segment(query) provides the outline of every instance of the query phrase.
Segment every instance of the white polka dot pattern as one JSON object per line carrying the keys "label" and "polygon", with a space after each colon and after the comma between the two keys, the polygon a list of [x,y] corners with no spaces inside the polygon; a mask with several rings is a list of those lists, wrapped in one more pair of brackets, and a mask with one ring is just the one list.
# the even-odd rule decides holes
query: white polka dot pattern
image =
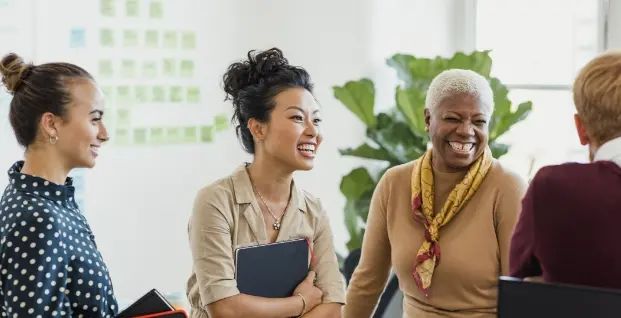
{"label": "white polka dot pattern", "polygon": [[75,202],[72,181],[69,177],[65,185],[57,185],[41,178],[19,173],[24,162],[19,161],[9,171],[10,183],[0,200],[0,312],[2,317],[113,317],[119,312],[108,270],[96,246],[93,234]]}

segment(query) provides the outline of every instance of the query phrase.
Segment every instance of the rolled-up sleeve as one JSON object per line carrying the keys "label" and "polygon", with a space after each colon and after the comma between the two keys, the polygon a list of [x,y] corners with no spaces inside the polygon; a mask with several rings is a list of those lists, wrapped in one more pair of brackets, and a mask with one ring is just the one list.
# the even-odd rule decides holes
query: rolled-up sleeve
{"label": "rolled-up sleeve", "polygon": [[319,222],[316,228],[313,246],[313,250],[315,261],[312,268],[317,273],[317,279],[316,286],[323,291],[323,303],[336,303],[345,304],[345,284],[344,279],[339,269],[338,261],[335,250],[332,232],[328,217],[320,203],[321,209],[319,216]]}
{"label": "rolled-up sleeve", "polygon": [[235,270],[232,250],[231,225],[223,213],[223,209],[226,205],[221,197],[207,187],[198,193],[195,200],[193,211],[189,224],[189,239],[195,273],[201,300],[203,306],[239,294],[235,278]]}

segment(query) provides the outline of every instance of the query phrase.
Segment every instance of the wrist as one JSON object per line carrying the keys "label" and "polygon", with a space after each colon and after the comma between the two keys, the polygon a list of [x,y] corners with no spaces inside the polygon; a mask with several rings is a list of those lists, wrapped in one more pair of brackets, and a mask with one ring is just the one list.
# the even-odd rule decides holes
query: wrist
{"label": "wrist", "polygon": [[301,303],[301,307],[297,307],[300,308],[295,317],[302,317],[307,311],[307,304],[306,300],[302,294],[300,293],[298,293],[293,296],[293,298],[294,296],[300,305]]}

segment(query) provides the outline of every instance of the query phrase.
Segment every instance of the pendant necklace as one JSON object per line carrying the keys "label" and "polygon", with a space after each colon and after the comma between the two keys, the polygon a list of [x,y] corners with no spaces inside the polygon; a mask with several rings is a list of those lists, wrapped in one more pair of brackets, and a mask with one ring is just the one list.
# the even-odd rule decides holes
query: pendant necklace
{"label": "pendant necklace", "polygon": [[267,209],[270,215],[273,217],[274,221],[273,226],[274,230],[279,231],[281,227],[280,219],[284,216],[284,214],[288,207],[288,202],[283,212],[283,213],[278,217],[277,218],[270,208],[266,203],[262,196],[254,184],[253,180],[252,179],[248,170],[246,169],[248,173],[249,178],[254,189],[257,193],[260,199],[263,203]]}

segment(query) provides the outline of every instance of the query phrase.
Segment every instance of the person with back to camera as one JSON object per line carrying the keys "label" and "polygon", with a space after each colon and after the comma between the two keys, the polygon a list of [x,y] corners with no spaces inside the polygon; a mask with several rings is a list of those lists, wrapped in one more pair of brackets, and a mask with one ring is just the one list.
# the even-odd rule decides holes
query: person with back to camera
{"label": "person with back to camera", "polygon": [[574,117],[580,144],[588,145],[590,163],[568,163],[544,167],[539,170],[531,182],[522,203],[522,210],[512,238],[510,258],[510,276],[550,282],[621,289],[621,251],[613,246],[621,241],[621,232],[618,225],[621,220],[621,135],[621,51],[611,51],[602,54],[589,62],[579,73],[573,85],[573,96],[577,113]]}
{"label": "person with back to camera", "polygon": [[488,124],[494,109],[494,97],[488,81],[479,74],[466,70],[453,69],[442,72],[431,83],[427,93],[424,115],[432,146],[421,158],[389,169],[381,178],[372,198],[359,264],[353,274],[347,293],[347,304],[344,308],[344,318],[359,318],[371,316],[393,266],[404,295],[403,317],[496,317],[497,283],[499,275],[508,273],[508,252],[512,230],[519,213],[520,201],[525,188],[523,180],[501,166],[492,156],[488,145]]}
{"label": "person with back to camera", "polygon": [[[216,181],[198,192],[189,224],[189,238],[193,259],[193,272],[187,284],[187,294],[191,307],[191,317],[233,317],[237,318],[288,317],[340,317],[341,306],[345,303],[344,280],[340,273],[327,214],[318,198],[299,188],[291,177],[295,171],[313,169],[315,156],[322,142],[320,109],[312,93],[313,87],[309,74],[302,68],[290,65],[279,49],[273,48],[259,53],[249,51],[248,60],[231,64],[223,77],[227,98],[232,100],[234,108],[233,118],[238,123],[236,130],[244,150],[254,156],[252,163],[240,165],[231,175]],[[315,258],[309,275],[296,289],[291,297],[280,299],[263,298],[239,293],[235,279],[234,250],[239,247],[289,240],[298,238],[308,238]]]}
{"label": "person with back to camera", "polygon": [[103,111],[103,97],[92,76],[79,66],[67,63],[25,64],[19,56],[12,53],[5,56],[0,62],[3,84],[13,96],[10,106],[9,118],[19,144],[26,149],[25,160],[16,162],[8,171],[9,183],[0,201],[0,302],[2,317],[114,317],[118,309],[109,273],[94,240],[94,235],[74,199],[74,188],[68,174],[73,168],[93,168],[99,148],[109,138],[102,121]]}

